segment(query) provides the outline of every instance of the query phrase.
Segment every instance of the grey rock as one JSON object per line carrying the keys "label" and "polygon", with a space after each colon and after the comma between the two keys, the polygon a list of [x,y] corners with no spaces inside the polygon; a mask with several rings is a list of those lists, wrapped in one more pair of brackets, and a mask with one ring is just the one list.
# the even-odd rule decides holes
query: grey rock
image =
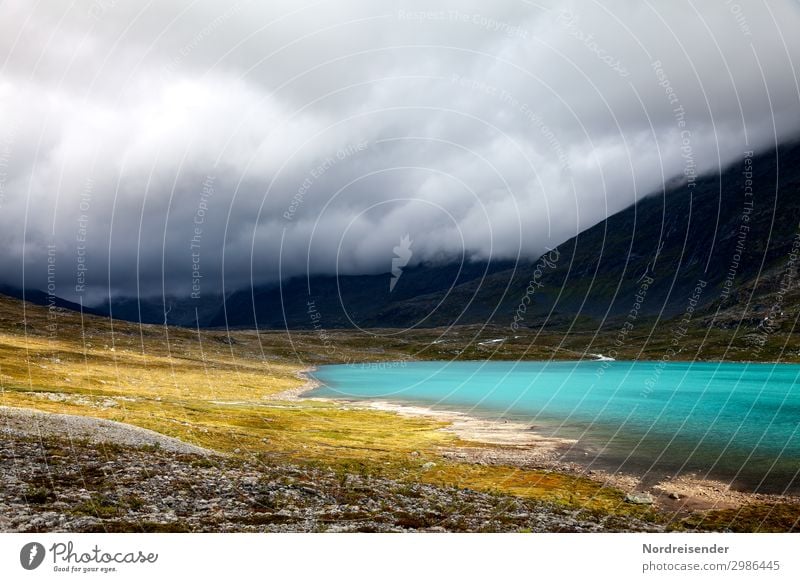
{"label": "grey rock", "polygon": [[645,505],[649,505],[654,503],[654,498],[649,493],[643,492],[636,492],[634,493],[630,493],[625,496],[625,502],[634,504]]}

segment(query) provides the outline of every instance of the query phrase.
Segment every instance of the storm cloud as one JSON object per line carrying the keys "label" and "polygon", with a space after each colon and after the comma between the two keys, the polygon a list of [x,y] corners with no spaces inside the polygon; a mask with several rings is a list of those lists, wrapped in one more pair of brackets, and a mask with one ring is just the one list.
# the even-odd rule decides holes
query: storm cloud
{"label": "storm cloud", "polygon": [[694,179],[799,135],[800,4],[794,1],[708,2],[622,0],[603,2],[438,2],[170,1],[99,0],[72,3],[11,0],[0,5],[0,268],[3,283],[42,289],[56,281],[58,295],[91,303],[109,295],[213,294],[305,274],[389,272],[395,246],[408,235],[413,263],[459,259],[532,258],[669,183]]}

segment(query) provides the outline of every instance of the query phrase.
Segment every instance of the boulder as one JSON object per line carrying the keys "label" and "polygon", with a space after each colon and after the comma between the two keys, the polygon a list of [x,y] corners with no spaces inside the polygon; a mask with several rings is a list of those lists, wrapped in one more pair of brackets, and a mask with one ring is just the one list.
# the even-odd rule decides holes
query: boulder
{"label": "boulder", "polygon": [[654,503],[654,498],[649,493],[643,492],[636,492],[627,494],[625,498],[625,502],[635,504],[645,505],[649,505]]}

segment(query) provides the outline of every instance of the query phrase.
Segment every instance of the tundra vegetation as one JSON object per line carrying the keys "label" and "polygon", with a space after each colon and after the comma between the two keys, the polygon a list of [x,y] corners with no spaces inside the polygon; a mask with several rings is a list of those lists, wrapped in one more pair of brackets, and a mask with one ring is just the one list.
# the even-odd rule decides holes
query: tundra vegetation
{"label": "tundra vegetation", "polygon": [[[0,296],[0,405],[106,419],[148,429],[222,454],[226,463],[246,463],[250,467],[282,465],[339,476],[345,484],[351,475],[368,492],[370,480],[399,487],[428,487],[502,496],[616,524],[615,528],[727,529],[784,531],[795,527],[799,509],[794,505],[750,504],[744,512],[728,507],[717,510],[680,512],[625,502],[626,493],[588,475],[504,464],[476,464],[443,452],[487,447],[491,445],[462,440],[452,432],[441,430],[447,423],[425,417],[411,417],[330,401],[282,398],[284,391],[301,388],[306,381],[297,374],[311,365],[344,361],[375,362],[408,358],[479,357],[576,358],[590,338],[579,333],[563,339],[541,332],[534,342],[506,342],[490,348],[479,343],[500,330],[453,329],[445,342],[432,344],[438,330],[422,330],[384,339],[341,331],[331,332],[336,350],[322,351],[315,332],[220,331],[137,325],[31,305]],[[71,510],[113,518],[119,510],[93,498]],[[58,483],[31,483],[29,503],[49,501]],[[718,330],[709,330],[703,335],[687,334],[683,348],[708,341]],[[125,503],[135,505],[140,496],[132,493]],[[659,342],[653,342],[653,353],[659,353]],[[390,496],[385,511],[392,511]]]}

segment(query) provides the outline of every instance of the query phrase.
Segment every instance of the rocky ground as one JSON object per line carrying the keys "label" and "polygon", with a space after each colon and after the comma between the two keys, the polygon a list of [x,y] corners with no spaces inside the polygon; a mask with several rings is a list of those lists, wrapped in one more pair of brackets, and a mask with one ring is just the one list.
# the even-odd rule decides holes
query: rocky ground
{"label": "rocky ground", "polygon": [[658,531],[660,526],[627,518],[613,518],[566,510],[543,503],[463,489],[397,481],[365,474],[340,473],[326,468],[298,466],[274,458],[260,457],[246,460],[218,455],[156,434],[117,423],[57,415],[4,411],[0,418],[0,531],[32,532],[143,531],[282,532],[331,531],[391,532],[412,531]]}

